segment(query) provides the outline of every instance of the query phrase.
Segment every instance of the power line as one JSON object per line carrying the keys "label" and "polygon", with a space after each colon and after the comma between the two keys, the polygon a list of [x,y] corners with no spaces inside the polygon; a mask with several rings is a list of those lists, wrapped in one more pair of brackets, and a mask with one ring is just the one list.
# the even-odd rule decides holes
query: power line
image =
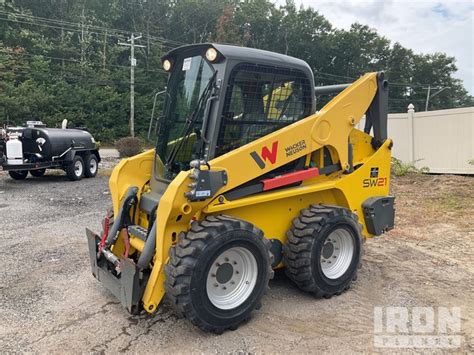
{"label": "power line", "polygon": [[[69,72],[65,72],[56,74],[61,79],[70,82],[107,83],[115,86],[122,85],[130,85],[130,81],[117,78],[112,78],[101,80],[95,76],[81,75],[83,76],[74,75]],[[0,69],[0,73],[9,74],[13,73],[15,78],[20,75],[27,75],[31,79],[32,75],[31,71],[23,69],[15,68],[4,70]],[[135,84],[142,86],[150,85],[152,84],[149,80],[143,81],[135,81]],[[39,73],[43,74],[47,74],[51,76],[51,70],[35,70],[35,74]],[[4,75],[3,78],[4,78],[8,75]]]}
{"label": "power line", "polygon": [[[46,18],[18,13],[9,12],[0,10],[1,15],[11,16],[11,15],[25,18],[26,19],[36,20],[38,22],[31,22],[21,21],[16,19],[4,18],[0,18],[7,21],[29,24],[37,25],[59,29],[65,29],[64,26],[68,26],[73,27],[65,30],[70,30],[74,32],[80,32],[83,26],[90,33],[102,34],[107,33],[111,34],[115,33],[127,36],[133,32],[127,30],[87,24],[71,22],[63,20],[59,20],[50,18]],[[143,37],[154,40],[162,42],[174,43],[178,45],[183,45],[185,43],[169,39],[159,36],[148,35]],[[59,25],[60,27],[56,26],[52,26],[51,24]],[[91,28],[94,31],[90,31]]]}
{"label": "power line", "polygon": [[[415,83],[404,83],[390,82],[389,84],[390,86],[409,87],[425,87],[431,84]],[[322,72],[317,70],[316,73],[317,74],[344,79],[348,79],[352,81],[356,80],[358,78],[348,76],[338,75],[330,73]]]}
{"label": "power line", "polygon": [[[81,30],[77,29],[71,29],[60,27],[43,24],[40,24],[22,21],[6,19],[0,17],[0,20],[3,20],[18,23],[30,25],[36,25],[51,28],[63,30],[70,32],[81,33]],[[103,35],[105,34],[110,37],[117,37],[110,33],[104,32],[98,32],[88,31],[89,34],[93,33],[91,34]],[[174,47],[158,41],[157,43],[167,51],[172,48],[174,48]],[[152,42],[151,44],[156,44]]]}
{"label": "power line", "polygon": [[[75,59],[60,57],[54,57],[48,56],[41,54],[19,53],[0,49],[0,53],[3,53],[11,55],[15,55],[31,57],[40,57],[45,59],[49,59],[53,60],[70,62],[78,64],[84,64],[87,66],[98,67],[102,68],[104,65],[92,62],[81,63],[80,59]],[[168,73],[162,69],[142,69],[148,72],[154,72],[166,74]],[[129,69],[129,66],[109,64],[105,64],[106,67],[111,67]]]}

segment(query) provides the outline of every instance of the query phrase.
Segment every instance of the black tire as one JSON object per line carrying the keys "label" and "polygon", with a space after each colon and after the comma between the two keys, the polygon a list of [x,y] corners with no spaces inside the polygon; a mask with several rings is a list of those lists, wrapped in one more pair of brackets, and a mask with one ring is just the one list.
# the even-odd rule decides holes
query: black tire
{"label": "black tire", "polygon": [[85,162],[85,172],[84,170],[85,177],[89,178],[94,177],[97,175],[98,169],[98,160],[96,155],[94,154],[90,154],[86,157]]}
{"label": "black tire", "polygon": [[75,181],[81,180],[84,176],[84,172],[85,168],[84,162],[81,156],[77,155],[73,158],[73,159],[71,163],[67,166],[65,170],[67,175],[70,180]]}
{"label": "black tire", "polygon": [[35,170],[31,170],[29,171],[32,176],[37,177],[41,177],[45,174],[46,170],[47,169],[37,169]]}
{"label": "black tire", "polygon": [[9,171],[9,176],[15,180],[22,180],[26,179],[28,172],[29,171],[26,170],[22,171]]}
{"label": "black tire", "polygon": [[[318,205],[313,205],[306,209],[302,210],[299,217],[293,220],[292,227],[287,233],[287,241],[283,248],[283,261],[286,267],[286,274],[300,289],[313,294],[318,298],[329,298],[334,295],[339,295],[350,287],[351,282],[356,279],[358,269],[362,258],[363,248],[363,239],[361,235],[361,226],[356,215],[347,209],[338,206]],[[323,270],[323,262],[336,263],[331,257],[336,249],[330,239],[325,243],[333,231],[342,232],[348,240],[352,240],[352,251],[346,255],[352,254],[346,263],[347,267],[341,275],[329,278]],[[323,250],[328,243],[332,245],[324,251],[330,248],[328,259],[323,258]]]}
{"label": "black tire", "polygon": [[[226,216],[210,216],[200,222],[193,222],[190,230],[186,233],[180,233],[177,245],[171,248],[169,253],[170,257],[169,264],[165,266],[166,278],[165,288],[167,296],[176,311],[204,331],[220,334],[227,329],[235,330],[240,324],[248,319],[252,311],[261,307],[261,299],[268,288],[268,282],[273,276],[271,265],[273,257],[270,252],[270,241],[264,238],[262,231],[249,223],[238,219]],[[228,258],[222,265],[217,262],[224,252],[228,252],[231,248],[242,248],[251,254],[255,258],[257,274],[254,287],[249,290],[250,294],[241,300],[242,303],[234,308],[226,309],[219,308],[212,303],[207,286],[208,277],[216,277],[216,284],[225,289],[226,284],[221,282],[233,283],[232,278],[239,273],[236,268],[231,270],[229,279],[218,281],[219,275],[213,274],[211,268],[232,265]]]}

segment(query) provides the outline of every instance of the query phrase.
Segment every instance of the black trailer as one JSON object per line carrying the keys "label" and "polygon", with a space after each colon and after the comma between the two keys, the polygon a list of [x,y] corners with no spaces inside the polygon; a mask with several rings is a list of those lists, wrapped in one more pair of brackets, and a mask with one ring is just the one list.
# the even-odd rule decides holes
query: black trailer
{"label": "black trailer", "polygon": [[14,180],[22,180],[26,178],[29,171],[32,176],[37,177],[44,175],[46,169],[61,169],[65,171],[70,180],[79,180],[85,177],[95,177],[98,171],[100,157],[96,143],[93,137],[89,132],[79,129],[55,128],[48,128],[40,122],[28,123],[26,127],[8,127],[0,133],[0,165]]}

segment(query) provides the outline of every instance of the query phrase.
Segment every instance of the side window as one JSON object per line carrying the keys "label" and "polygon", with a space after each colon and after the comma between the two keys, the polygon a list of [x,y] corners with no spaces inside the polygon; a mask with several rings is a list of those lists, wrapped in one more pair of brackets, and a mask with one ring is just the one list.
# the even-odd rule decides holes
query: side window
{"label": "side window", "polygon": [[227,89],[216,153],[216,155],[220,155],[257,139],[309,115],[311,111],[311,90],[309,81],[301,71],[289,69],[259,66],[255,65],[240,65],[235,68],[231,75]]}

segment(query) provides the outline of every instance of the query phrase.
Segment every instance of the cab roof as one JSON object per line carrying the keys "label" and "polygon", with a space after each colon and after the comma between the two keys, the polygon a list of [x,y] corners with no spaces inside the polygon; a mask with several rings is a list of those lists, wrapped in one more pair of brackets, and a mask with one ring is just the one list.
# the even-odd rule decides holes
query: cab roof
{"label": "cab roof", "polygon": [[230,45],[214,43],[204,43],[200,44],[191,44],[178,47],[170,51],[162,57],[162,60],[175,57],[179,55],[196,54],[200,52],[204,55],[205,51],[210,47],[214,47],[219,52],[228,60],[232,60],[250,62],[254,62],[260,64],[264,64],[297,68],[303,68],[312,72],[308,64],[303,60],[282,54],[259,49]]}

